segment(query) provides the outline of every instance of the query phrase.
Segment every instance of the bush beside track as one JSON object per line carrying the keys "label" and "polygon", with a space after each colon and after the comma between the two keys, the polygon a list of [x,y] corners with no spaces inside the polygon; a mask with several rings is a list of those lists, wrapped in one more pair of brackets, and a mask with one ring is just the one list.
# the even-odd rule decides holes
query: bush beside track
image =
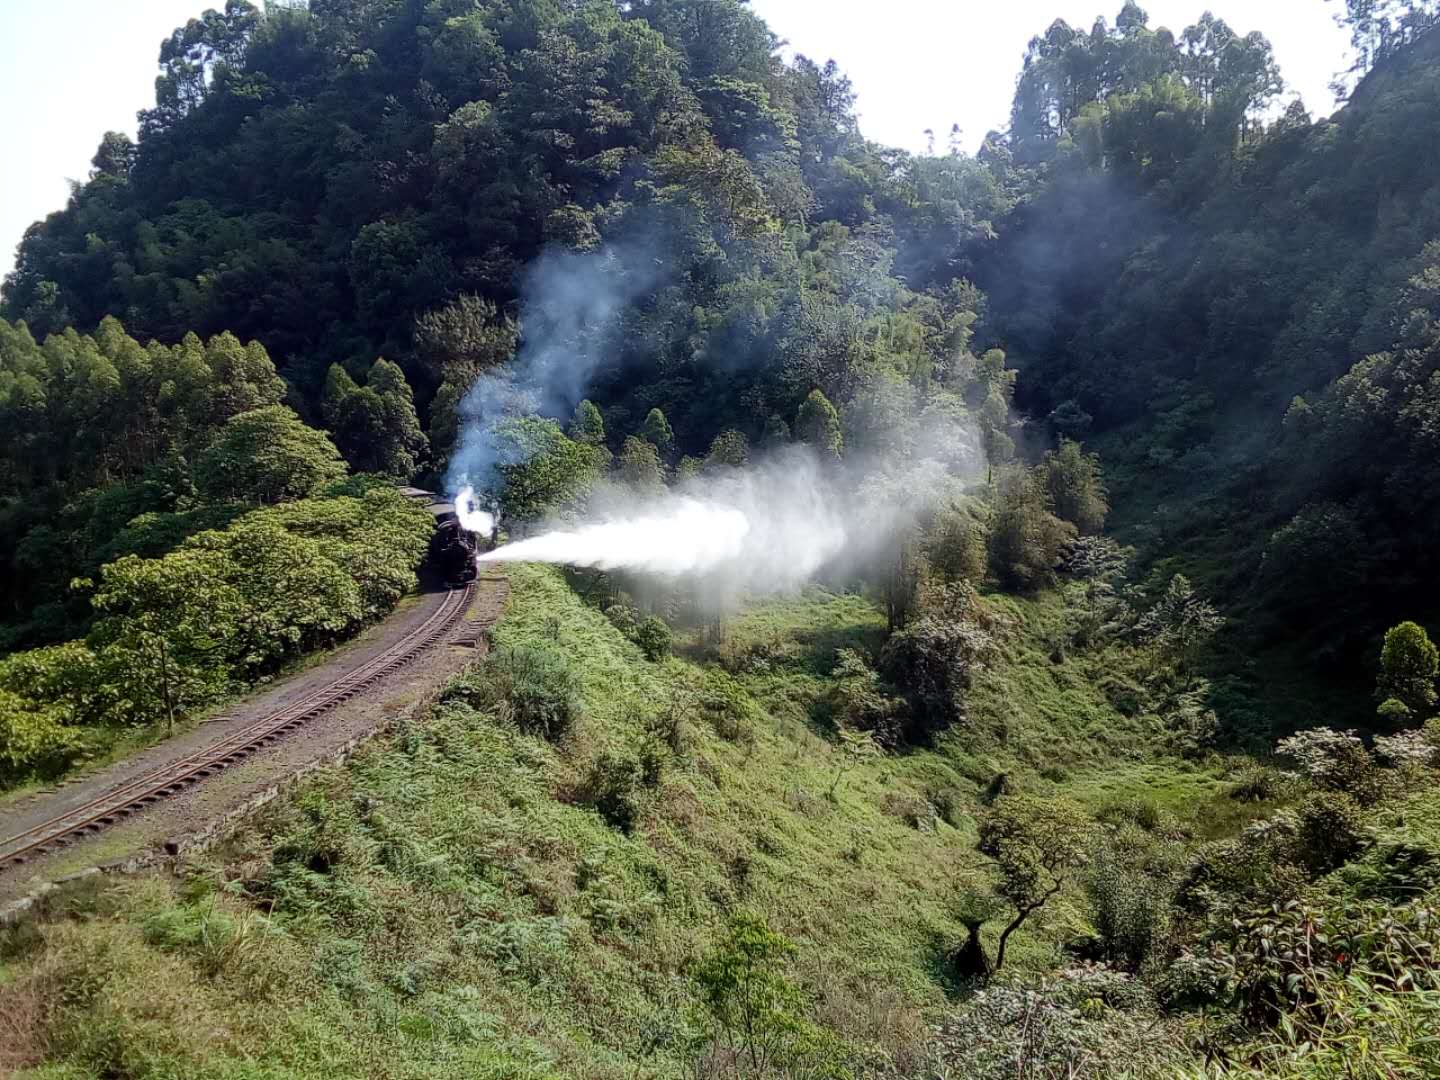
{"label": "bush beside track", "polygon": [[433,517],[382,480],[356,478],[332,485],[317,496],[245,513],[224,529],[201,532],[157,559],[127,556],[103,566],[96,582],[84,582],[97,618],[86,638],[15,654],[0,661],[0,784],[11,785],[31,777],[53,776],[108,747],[138,727],[173,724],[240,688],[270,676],[305,653],[337,643],[390,612],[411,587],[433,530]]}

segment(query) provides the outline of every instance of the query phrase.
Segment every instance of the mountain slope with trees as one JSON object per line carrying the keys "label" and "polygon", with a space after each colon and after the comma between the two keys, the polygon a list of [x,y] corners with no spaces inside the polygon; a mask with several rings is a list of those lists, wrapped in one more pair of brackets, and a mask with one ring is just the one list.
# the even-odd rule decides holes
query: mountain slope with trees
{"label": "mountain slope with trees", "polygon": [[[1390,420],[1424,410],[1434,304],[1436,46],[1432,3],[1349,4],[1360,79],[1348,107],[1317,123],[1295,105],[1275,115],[1283,80],[1266,41],[1207,16],[1178,32],[1155,28],[1135,3],[1087,31],[1058,22],[1030,44],[1007,132],[990,137],[979,155],[913,156],[866,143],[855,126],[851,88],[835,66],[777,60],[769,30],[741,3],[320,3],[262,11],[236,0],[165,42],[155,107],[144,114],[139,145],[108,134],[70,206],[31,228],[4,291],[4,312],[36,336],[117,316],[137,341],[228,334],[261,342],[290,384],[288,404],[329,430],[357,468],[440,469],[455,443],[457,402],[473,378],[513,353],[521,272],[547,245],[582,251],[625,240],[649,247],[662,268],[658,285],[627,310],[591,395],[605,412],[615,451],[659,407],[697,457],[728,428],[758,444],[819,388],[842,412],[893,375],[922,390],[952,374],[967,338],[1008,352],[1020,408],[1044,425],[1040,438],[1090,438],[1106,451],[1126,539],[1138,543],[1145,566],[1173,557],[1241,613],[1242,649],[1269,648],[1297,621],[1308,628],[1295,660],[1363,685],[1380,635],[1432,581],[1427,509],[1424,432]],[[379,355],[388,358],[378,389],[366,383]],[[1015,432],[986,448],[1003,459]]]}
{"label": "mountain slope with trees", "polygon": [[[998,228],[1000,236],[976,272],[990,302],[984,336],[1004,343],[1019,372],[1018,401],[1059,433],[1090,438],[1106,457],[1123,531],[1151,564],[1177,560],[1244,615],[1234,623],[1247,652],[1285,643],[1314,676],[1338,664],[1345,677],[1364,685],[1383,630],[1401,617],[1434,607],[1436,574],[1425,416],[1436,341],[1437,167],[1440,39],[1423,33],[1437,16],[1432,4],[1350,5],[1356,34],[1386,37],[1344,109],[1317,123],[1294,106],[1267,124],[1253,116],[1281,84],[1253,38],[1237,39],[1217,22],[1175,38],[1121,18],[1114,32],[1084,34],[1059,25],[1032,44],[1018,91],[1009,148],[1016,165],[1038,170],[1044,181]],[[1196,73],[1197,49],[1210,55],[1215,78]]]}
{"label": "mountain slope with trees", "polygon": [[[514,526],[677,492],[783,453],[807,456],[824,476],[868,465],[865,507],[924,482],[929,498],[885,523],[869,557],[801,595],[717,608],[702,591],[610,574],[519,567],[494,653],[453,684],[428,719],[299,791],[188,880],[83,897],[0,940],[0,1021],[21,1016],[23,1058],[45,1075],[371,1074],[382,1057],[421,1075],[894,1077],[1427,1075],[1435,1069],[1439,867],[1435,418],[1440,407],[1440,11],[1432,0],[1348,0],[1357,58],[1346,105],[1325,121],[1288,106],[1268,42],[1207,15],[1172,33],[1133,3],[1085,31],[1057,21],[1029,45],[1008,126],[971,155],[910,155],[865,141],[839,67],[781,58],[773,35],[741,0],[312,0],[307,7],[229,2],[167,38],[138,143],[108,134],[68,205],[27,232],[0,311],[0,556],[11,654],[0,665],[0,751],[18,780],[63,762],[77,733],[157,715],[156,697],[116,702],[145,650],[186,658],[181,710],[381,613],[407,588],[426,524],[389,484],[444,475],[467,421],[469,388],[548,355],[585,382],[495,423],[489,497]],[[541,305],[526,292],[558,258],[600,268]],[[573,318],[598,282],[604,319]]]}

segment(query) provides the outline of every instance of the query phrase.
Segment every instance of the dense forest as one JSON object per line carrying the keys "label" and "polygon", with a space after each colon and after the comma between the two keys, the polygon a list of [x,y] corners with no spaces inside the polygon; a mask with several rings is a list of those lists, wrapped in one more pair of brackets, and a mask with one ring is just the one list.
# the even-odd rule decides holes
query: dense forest
{"label": "dense forest", "polygon": [[[261,12],[239,2],[177,31],[164,45],[156,105],[142,116],[140,144],[108,134],[70,205],[29,230],[4,291],[4,314],[38,340],[72,326],[88,334],[111,316],[135,339],[185,347],[186,334],[260,341],[287,382],[286,404],[331,434],[356,469],[440,473],[455,440],[455,405],[474,376],[512,355],[523,270],[548,246],[583,251],[624,241],[642,247],[661,269],[625,320],[592,390],[616,449],[658,407],[691,455],[732,428],[759,443],[818,389],[872,439],[902,397],[960,378],[970,350],[1001,349],[1014,370],[1026,452],[1070,436],[1105,450],[1124,540],[1138,546],[1145,566],[1171,559],[1246,615],[1232,627],[1244,652],[1284,646],[1293,661],[1367,684],[1380,632],[1432,596],[1425,423],[1404,419],[1423,410],[1434,355],[1425,321],[1436,317],[1435,42],[1423,40],[1433,4],[1351,5],[1363,77],[1348,106],[1327,121],[1272,107],[1284,85],[1267,43],[1208,16],[1178,34],[1153,27],[1135,4],[1087,31],[1057,23],[1030,44],[1008,131],[990,137],[979,155],[914,156],[867,143],[855,126],[850,85],[834,65],[778,61],[769,30],[741,4],[562,4],[321,4]],[[74,431],[77,409],[107,410],[109,373],[52,359],[45,373],[7,354],[6,424],[18,431]],[[16,477],[2,529],[11,575],[31,528],[53,529],[96,476]],[[85,459],[132,490],[132,511],[162,510],[132,489],[176,441],[87,428],[108,452]],[[74,571],[93,558],[81,521],[66,524]],[[21,588],[9,618],[24,621],[38,601]],[[76,385],[49,385],[59,364]]]}
{"label": "dense forest", "polygon": [[[1268,41],[1207,14],[1172,32],[1131,2],[1087,29],[1055,21],[1020,59],[1010,122],[975,153],[907,154],[866,140],[842,68],[793,57],[743,0],[228,0],[161,43],[155,101],[132,138],[109,132],[67,205],[27,230],[0,304],[0,786],[60,777],[132,729],[165,730],[387,613],[413,585],[431,524],[392,484],[477,482],[515,535],[625,499],[654,500],[799,452],[825,477],[865,469],[869,490],[926,490],[851,564],[802,592],[708,608],[703,593],[615,574],[518,567],[493,653],[446,689],[432,714],[282,803],[178,889],[153,882],[0,942],[0,1032],[7,988],[29,996],[23,1063],[47,1076],[252,1075],[375,1075],[374,1060],[406,1061],[409,1075],[801,1077],[1424,1076],[1437,1066],[1437,811],[1440,561],[1440,5],[1431,0],[1352,0],[1314,10],[1351,28],[1355,62],[1327,119],[1291,102]],[[494,426],[484,474],[467,472],[478,391],[535,369],[552,389]],[[111,957],[115,988],[102,989],[93,956]],[[294,1026],[271,1028],[263,1004],[280,1003]],[[185,987],[146,1003],[136,986]]]}

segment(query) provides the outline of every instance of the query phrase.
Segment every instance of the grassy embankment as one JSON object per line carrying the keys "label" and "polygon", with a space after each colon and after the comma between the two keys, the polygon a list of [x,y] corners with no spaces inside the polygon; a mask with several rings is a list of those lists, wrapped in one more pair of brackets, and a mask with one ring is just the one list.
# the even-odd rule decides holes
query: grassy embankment
{"label": "grassy embankment", "polygon": [[[1138,795],[1218,829],[1235,813],[1212,772],[1154,758],[1154,731],[1110,707],[1087,660],[1052,656],[1046,644],[1059,602],[998,600],[1013,621],[1000,658],[971,692],[971,721],[932,748],[883,757],[838,776],[841,759],[817,715],[836,647],[874,647],[884,620],[866,599],[819,592],[757,606],[730,624],[730,651],[761,656],[732,675],[682,642],[681,655],[653,664],[548,569],[513,567],[511,606],[494,634],[498,648],[544,644],[568,655],[582,682],[583,719],[557,746],[452,700],[308,783],[264,813],[181,882],[148,875],[63,901],[71,914],[10,932],[0,967],[0,1036],[15,1063],[45,1060],[33,1076],[312,1076],[617,1077],[686,1075],[697,1049],[696,999],[686,972],[735,908],[754,910],[798,945],[792,972],[814,995],[812,1018],[844,1038],[852,1062],[914,1067],[927,1051],[927,1019],[949,1000],[944,956],[964,935],[953,914],[956,890],[984,883],[986,861],[974,851],[974,816],[1000,772],[1037,791],[1067,790],[1093,807]],[[663,750],[658,779],[637,784],[628,834],[584,803],[597,760],[637,754],[656,715],[683,712],[677,751]],[[1011,944],[1014,965],[1048,965],[1063,940],[1084,928],[1083,906],[1075,895],[1037,914]],[[717,725],[689,703],[718,689],[745,707]]]}

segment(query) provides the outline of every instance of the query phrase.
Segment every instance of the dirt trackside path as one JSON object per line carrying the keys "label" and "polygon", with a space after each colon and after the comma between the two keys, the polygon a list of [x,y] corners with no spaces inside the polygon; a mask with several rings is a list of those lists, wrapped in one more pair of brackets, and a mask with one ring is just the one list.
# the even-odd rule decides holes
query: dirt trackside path
{"label": "dirt trackside path", "polygon": [[[457,628],[410,662],[351,699],[310,720],[269,746],[257,749],[241,761],[107,827],[103,831],[18,865],[0,866],[0,912],[45,885],[92,868],[121,869],[156,860],[168,852],[189,850],[224,832],[232,821],[270,798],[294,776],[338,758],[424,700],[487,647],[489,629],[502,613],[509,588],[503,575],[494,571],[479,578],[469,606]],[[426,592],[314,668],[293,675],[232,704],[220,717],[91,774],[0,806],[0,841],[74,811],[126,784],[220,743],[247,725],[297,703],[361,667],[416,630],[441,607],[446,592]]]}

